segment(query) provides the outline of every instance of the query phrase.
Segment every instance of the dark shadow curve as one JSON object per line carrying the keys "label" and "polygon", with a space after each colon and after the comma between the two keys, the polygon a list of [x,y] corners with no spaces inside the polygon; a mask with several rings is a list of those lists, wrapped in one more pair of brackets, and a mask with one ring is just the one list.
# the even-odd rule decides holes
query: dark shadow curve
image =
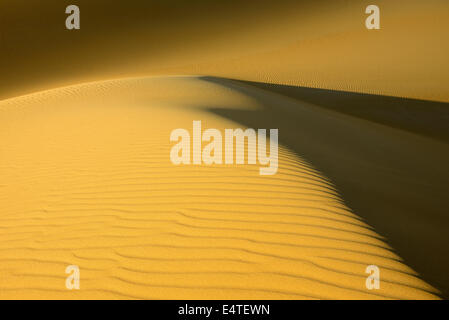
{"label": "dark shadow curve", "polygon": [[201,77],[205,81],[216,83],[250,96],[263,106],[263,110],[251,110],[211,108],[211,112],[251,128],[279,128],[279,142],[294,151],[329,178],[336,187],[346,205],[384,237],[403,259],[429,283],[441,291],[443,297],[449,297],[449,143],[449,104],[443,103],[328,90],[250,82],[210,77]]}

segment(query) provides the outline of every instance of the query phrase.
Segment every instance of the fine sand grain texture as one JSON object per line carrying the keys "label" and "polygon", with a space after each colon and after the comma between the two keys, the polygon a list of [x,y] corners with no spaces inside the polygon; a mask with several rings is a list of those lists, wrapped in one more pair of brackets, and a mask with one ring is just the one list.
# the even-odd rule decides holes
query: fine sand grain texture
{"label": "fine sand grain texture", "polygon": [[[266,299],[430,299],[437,298],[438,292],[425,282],[394,253],[379,235],[344,204],[338,192],[325,176],[288,147],[280,146],[279,172],[272,176],[259,176],[259,165],[174,166],[170,161],[170,131],[178,127],[191,131],[192,120],[202,120],[204,128],[239,128],[240,124],[215,114],[209,110],[261,111],[264,106],[254,96],[254,90],[243,84],[238,88],[225,81],[213,81],[195,77],[151,77],[92,83],[52,90],[0,101],[0,165],[1,179],[0,210],[0,298],[75,298]],[[65,288],[65,267],[78,264],[81,271],[81,291],[70,291]],[[381,269],[381,289],[373,291],[367,290],[365,268],[373,263]],[[304,116],[329,119],[329,114],[318,108],[296,110]],[[271,94],[272,99],[278,97],[280,105],[285,105],[285,98]],[[354,126],[363,124],[354,118]]]}

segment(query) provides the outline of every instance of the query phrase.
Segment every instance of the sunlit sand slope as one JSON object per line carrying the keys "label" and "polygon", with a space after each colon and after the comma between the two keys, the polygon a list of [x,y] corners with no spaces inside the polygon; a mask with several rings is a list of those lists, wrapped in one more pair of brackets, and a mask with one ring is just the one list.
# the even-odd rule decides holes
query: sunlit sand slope
{"label": "sunlit sand slope", "polygon": [[[170,132],[178,127],[192,130],[192,120],[202,120],[203,128],[237,128],[242,126],[209,113],[210,108],[257,109],[260,105],[242,90],[238,91],[194,77],[169,77],[133,79],[86,84],[37,93],[0,102],[0,298],[262,298],[266,299],[331,298],[436,298],[434,289],[424,282],[392,252],[379,235],[346,207],[329,181],[300,157],[284,147],[280,147],[279,172],[272,176],[259,176],[259,165],[227,166],[174,166],[170,161]],[[381,289],[372,291],[365,289],[366,267],[372,264],[379,266],[381,273]],[[79,265],[81,274],[80,290],[67,291],[65,270],[68,265]]]}

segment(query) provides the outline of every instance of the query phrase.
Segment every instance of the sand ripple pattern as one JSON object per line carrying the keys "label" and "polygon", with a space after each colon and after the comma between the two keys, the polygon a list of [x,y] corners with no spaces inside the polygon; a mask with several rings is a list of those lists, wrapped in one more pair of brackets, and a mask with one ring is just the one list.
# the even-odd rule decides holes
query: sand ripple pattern
{"label": "sand ripple pattern", "polygon": [[[204,127],[223,129],[242,126],[208,112],[208,108],[257,108],[257,102],[245,94],[193,77],[156,77],[101,82],[68,87],[0,101],[0,298],[44,298],[219,299],[332,299],[336,298],[369,299],[436,298],[436,292],[400,259],[377,233],[347,208],[331,183],[311,165],[286,148],[280,148],[278,175],[260,177],[257,166],[173,166],[169,158],[171,129],[180,128],[191,130],[192,120],[202,120]],[[65,267],[78,264],[81,271],[81,291],[70,291],[65,288]],[[370,291],[365,288],[365,268],[373,263],[381,268],[381,289]]]}

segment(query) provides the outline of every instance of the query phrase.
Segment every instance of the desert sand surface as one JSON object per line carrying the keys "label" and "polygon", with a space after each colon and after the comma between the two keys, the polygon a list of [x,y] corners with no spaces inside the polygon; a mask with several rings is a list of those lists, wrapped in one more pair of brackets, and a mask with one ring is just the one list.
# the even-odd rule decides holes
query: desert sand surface
{"label": "desert sand surface", "polygon": [[[215,115],[212,109],[259,112],[262,105],[251,95],[255,93],[268,95],[290,109],[281,96],[241,86],[240,90],[199,77],[152,77],[83,84],[0,101],[2,196],[1,201],[0,298],[176,298],[357,299],[430,299],[436,297],[437,291],[419,278],[413,270],[405,265],[378,234],[346,206],[330,181],[311,165],[290,149],[281,146],[278,173],[272,176],[259,176],[257,166],[173,166],[169,159],[170,145],[167,141],[172,128],[190,128],[194,119],[202,119],[205,128],[237,128],[239,124]],[[376,264],[382,271],[382,288],[375,291],[365,289],[365,267]],[[65,267],[78,264],[81,272],[81,291],[65,289]],[[295,105],[294,110],[306,117],[329,118],[329,121],[341,121],[338,114],[332,115],[323,110]],[[355,118],[352,125],[363,125]]]}
{"label": "desert sand surface", "polygon": [[[65,30],[65,9],[70,1],[1,0],[0,11],[0,299],[41,298],[294,299],[432,299],[449,296],[449,199],[447,192],[449,153],[449,72],[448,55],[449,2],[445,0],[376,0],[381,10],[381,30],[365,29],[365,9],[372,1],[327,0],[239,1],[235,0],[139,1],[76,0],[81,10],[81,30]],[[259,176],[259,166],[174,166],[170,161],[170,132],[177,127],[191,130],[193,120],[201,120],[205,128],[279,128],[279,170],[275,176]],[[66,290],[66,266],[79,265],[81,272],[81,290]],[[367,265],[377,265],[381,271],[381,289],[366,290]]]}

